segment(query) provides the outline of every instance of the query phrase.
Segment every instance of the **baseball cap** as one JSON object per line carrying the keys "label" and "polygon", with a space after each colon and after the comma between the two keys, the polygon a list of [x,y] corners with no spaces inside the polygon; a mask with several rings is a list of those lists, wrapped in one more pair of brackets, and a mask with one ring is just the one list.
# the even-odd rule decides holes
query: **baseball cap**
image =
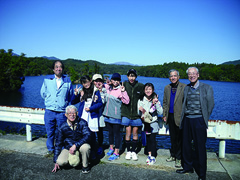
{"label": "baseball cap", "polygon": [[128,76],[132,73],[135,74],[136,78],[137,77],[137,73],[135,69],[131,69],[127,72],[127,76]]}
{"label": "baseball cap", "polygon": [[93,82],[94,81],[98,79],[104,80],[103,79],[101,74],[94,74],[92,78]]}
{"label": "baseball cap", "polygon": [[118,73],[114,73],[111,78],[111,79],[116,80],[122,81],[121,80],[121,75]]}

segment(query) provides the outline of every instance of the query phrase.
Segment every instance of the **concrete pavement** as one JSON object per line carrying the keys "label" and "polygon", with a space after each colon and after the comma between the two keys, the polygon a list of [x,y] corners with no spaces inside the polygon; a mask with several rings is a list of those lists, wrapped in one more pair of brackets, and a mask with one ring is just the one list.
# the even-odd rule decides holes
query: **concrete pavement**
{"label": "concrete pavement", "polygon": [[[196,173],[190,174],[177,174],[174,162],[166,162],[166,158],[169,157],[169,151],[165,149],[158,149],[157,163],[152,166],[148,166],[145,161],[147,157],[144,153],[142,148],[138,155],[139,161],[125,160],[125,153],[122,154],[119,159],[113,162],[107,161],[108,157],[104,155],[92,163],[92,168],[90,174],[82,174],[80,168],[70,168],[64,169],[55,173],[50,173],[54,165],[51,158],[46,158],[45,156],[47,152],[46,145],[46,138],[39,138],[27,143],[25,136],[17,135],[8,135],[0,135],[0,179],[74,179],[78,178],[83,179],[112,179],[116,180],[121,179],[152,179],[197,179]],[[231,179],[235,180],[240,179],[240,154],[226,154],[226,158],[220,160],[215,153],[208,152],[207,155],[207,179]],[[107,152],[106,148],[105,152]]]}

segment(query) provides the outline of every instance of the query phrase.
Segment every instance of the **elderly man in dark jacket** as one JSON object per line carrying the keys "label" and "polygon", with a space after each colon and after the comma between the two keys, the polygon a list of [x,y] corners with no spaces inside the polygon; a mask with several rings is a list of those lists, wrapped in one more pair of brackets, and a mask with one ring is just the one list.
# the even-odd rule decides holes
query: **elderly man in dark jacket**
{"label": "elderly man in dark jacket", "polygon": [[81,154],[82,160],[82,173],[86,173],[90,172],[90,169],[88,165],[88,161],[90,152],[90,145],[89,145],[91,137],[91,133],[89,128],[87,122],[83,120],[79,120],[77,117],[77,109],[75,106],[71,105],[66,108],[66,112],[65,116],[67,117],[67,121],[60,126],[56,142],[53,161],[54,161],[55,165],[54,170],[53,168],[52,172],[55,172],[62,166],[69,164],[74,167],[78,165],[80,161],[79,154]]}

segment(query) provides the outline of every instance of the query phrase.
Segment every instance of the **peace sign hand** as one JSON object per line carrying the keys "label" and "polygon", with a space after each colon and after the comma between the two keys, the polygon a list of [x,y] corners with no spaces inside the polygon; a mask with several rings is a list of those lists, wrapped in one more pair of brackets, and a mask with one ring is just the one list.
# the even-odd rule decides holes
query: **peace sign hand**
{"label": "peace sign hand", "polygon": [[125,88],[122,81],[121,87],[120,87],[122,92],[126,91],[125,90]]}
{"label": "peace sign hand", "polygon": [[106,84],[110,85],[111,83],[111,82],[108,77],[106,79],[105,77]]}
{"label": "peace sign hand", "polygon": [[154,97],[153,100],[153,104],[156,104],[158,101],[158,95]]}
{"label": "peace sign hand", "polygon": [[81,85],[78,89],[78,85],[76,85],[76,88],[74,90],[74,94],[77,95],[78,95],[81,90]]}

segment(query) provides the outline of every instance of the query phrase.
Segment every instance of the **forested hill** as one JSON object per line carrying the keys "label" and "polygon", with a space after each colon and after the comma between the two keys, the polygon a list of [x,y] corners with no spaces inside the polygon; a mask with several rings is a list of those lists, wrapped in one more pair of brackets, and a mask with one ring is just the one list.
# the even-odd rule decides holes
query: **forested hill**
{"label": "forested hill", "polygon": [[[163,65],[141,66],[121,65],[107,64],[101,63],[97,61],[91,60],[85,61],[73,59],[68,59],[63,61],[65,66],[64,73],[69,75],[72,81],[78,80],[81,76],[87,74],[91,76],[96,73],[105,74],[111,74],[117,72],[121,74],[126,74],[130,68],[135,68],[140,76],[153,77],[157,77],[168,78],[168,73],[170,69],[177,69],[180,73],[181,78],[187,78],[186,69],[191,66],[197,66],[200,72],[200,78],[206,80],[227,81],[240,82],[240,64],[235,65],[229,64],[224,64],[218,65],[205,63],[201,63],[190,64],[182,62],[178,62],[164,63]],[[10,49],[6,52],[3,48],[0,51],[0,61],[1,65],[0,74],[0,91],[15,90],[20,88],[25,76],[33,76],[40,75],[53,74],[52,67],[53,60],[41,57],[35,57],[27,58],[24,53],[18,56],[13,56],[13,51],[14,50]]]}
{"label": "forested hill", "polygon": [[226,64],[224,65],[229,64],[227,65],[231,64],[236,65],[240,64],[240,60],[237,60],[233,61],[228,61],[221,64]]}

